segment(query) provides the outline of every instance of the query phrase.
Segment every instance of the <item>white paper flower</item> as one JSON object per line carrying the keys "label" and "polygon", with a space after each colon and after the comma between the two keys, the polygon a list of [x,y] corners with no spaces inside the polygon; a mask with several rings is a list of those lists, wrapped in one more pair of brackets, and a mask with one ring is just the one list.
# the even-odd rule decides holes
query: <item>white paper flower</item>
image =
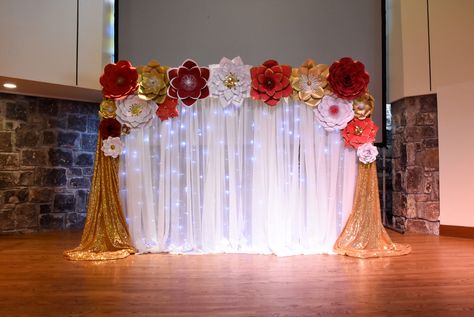
{"label": "white paper flower", "polygon": [[340,130],[346,127],[347,123],[353,119],[354,113],[351,101],[346,100],[329,95],[325,95],[316,109],[314,109],[315,115],[323,127],[328,131]]}
{"label": "white paper flower", "polygon": [[110,156],[114,158],[117,158],[121,153],[124,147],[124,143],[121,141],[120,137],[112,137],[110,135],[107,139],[103,140],[101,149],[103,152],[105,156]]}
{"label": "white paper flower", "polygon": [[236,57],[233,60],[223,57],[218,65],[211,65],[210,67],[211,71],[210,90],[212,96],[219,98],[220,102],[224,107],[233,104],[237,106],[242,105],[244,98],[249,96],[251,80],[250,75],[250,65],[244,65],[240,57]]}
{"label": "white paper flower", "polygon": [[362,145],[357,149],[357,154],[359,158],[359,159],[362,163],[367,164],[371,163],[375,161],[378,154],[378,152],[377,147],[376,147],[371,143],[366,143]]}
{"label": "white paper flower", "polygon": [[154,101],[150,100],[144,100],[140,99],[137,95],[132,95],[122,100],[117,101],[116,119],[123,124],[128,126],[133,129],[141,128],[149,124],[154,116],[157,109],[157,105]]}

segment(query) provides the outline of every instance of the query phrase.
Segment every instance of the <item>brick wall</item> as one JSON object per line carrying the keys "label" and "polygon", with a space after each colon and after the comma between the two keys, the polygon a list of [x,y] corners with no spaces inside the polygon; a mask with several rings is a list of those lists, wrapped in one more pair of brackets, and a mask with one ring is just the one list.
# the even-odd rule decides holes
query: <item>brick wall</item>
{"label": "brick wall", "polygon": [[98,104],[4,94],[0,94],[0,232],[22,232],[82,228],[84,222],[93,164],[97,134],[98,116]]}

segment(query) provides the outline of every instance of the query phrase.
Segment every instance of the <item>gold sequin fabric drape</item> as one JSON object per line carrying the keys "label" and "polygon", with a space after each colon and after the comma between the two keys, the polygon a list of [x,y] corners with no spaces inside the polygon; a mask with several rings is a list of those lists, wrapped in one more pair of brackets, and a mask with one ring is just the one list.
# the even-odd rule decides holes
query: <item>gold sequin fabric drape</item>
{"label": "gold sequin fabric drape", "polygon": [[72,250],[65,251],[64,256],[70,260],[108,260],[124,258],[136,252],[131,243],[130,237],[119,198],[118,168],[119,159],[104,155],[101,149],[102,145],[102,140],[99,133],[97,144],[93,178],[89,198],[86,223],[83,232],[81,241],[79,246]]}
{"label": "gold sequin fabric drape", "polygon": [[365,164],[359,162],[358,173],[355,196],[352,211],[342,233],[337,240],[334,247],[334,251],[339,254],[362,258],[395,256],[404,255],[410,253],[411,249],[410,245],[393,243],[382,224],[381,220],[380,203],[378,191],[377,171],[375,163]]}

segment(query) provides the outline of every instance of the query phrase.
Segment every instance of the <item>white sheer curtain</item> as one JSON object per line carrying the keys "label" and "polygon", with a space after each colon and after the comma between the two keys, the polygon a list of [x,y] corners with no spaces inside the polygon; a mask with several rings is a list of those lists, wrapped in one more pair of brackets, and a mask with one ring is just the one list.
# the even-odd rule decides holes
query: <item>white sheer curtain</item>
{"label": "white sheer curtain", "polygon": [[315,121],[312,109],[295,100],[282,101],[274,108],[248,98],[241,107],[222,107],[217,99],[207,98],[190,107],[179,106],[180,117],[161,122],[156,117],[150,127],[135,131],[125,137],[126,151],[121,157],[121,196],[133,242],[140,252],[210,253],[224,252],[273,253],[279,255],[329,253],[351,210],[355,184],[357,163],[355,151],[345,148],[339,132],[327,132]]}

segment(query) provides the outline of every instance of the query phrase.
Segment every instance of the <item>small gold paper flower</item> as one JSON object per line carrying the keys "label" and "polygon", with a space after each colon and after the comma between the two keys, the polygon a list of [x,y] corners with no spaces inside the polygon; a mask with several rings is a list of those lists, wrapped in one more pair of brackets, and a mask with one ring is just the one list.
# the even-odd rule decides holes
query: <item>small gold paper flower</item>
{"label": "small gold paper flower", "polygon": [[148,100],[154,100],[158,104],[163,103],[166,97],[167,93],[167,89],[169,85],[169,80],[167,74],[168,66],[161,66],[156,60],[151,60],[147,65],[137,68],[139,75],[139,83],[138,94],[141,99]]}
{"label": "small gold paper flower", "polygon": [[293,89],[297,94],[298,98],[310,107],[315,107],[320,103],[321,99],[325,94],[324,88],[327,86],[328,65],[320,64],[316,64],[316,62],[310,59],[309,59],[297,69],[293,69],[291,81]]}
{"label": "small gold paper flower", "polygon": [[116,105],[114,100],[106,99],[102,101],[100,105],[99,114],[102,118],[115,118],[116,114]]}
{"label": "small gold paper flower", "polygon": [[367,93],[361,97],[354,100],[353,104],[353,108],[356,119],[357,118],[361,120],[366,119],[364,118],[370,117],[374,109],[374,98],[368,93]]}

